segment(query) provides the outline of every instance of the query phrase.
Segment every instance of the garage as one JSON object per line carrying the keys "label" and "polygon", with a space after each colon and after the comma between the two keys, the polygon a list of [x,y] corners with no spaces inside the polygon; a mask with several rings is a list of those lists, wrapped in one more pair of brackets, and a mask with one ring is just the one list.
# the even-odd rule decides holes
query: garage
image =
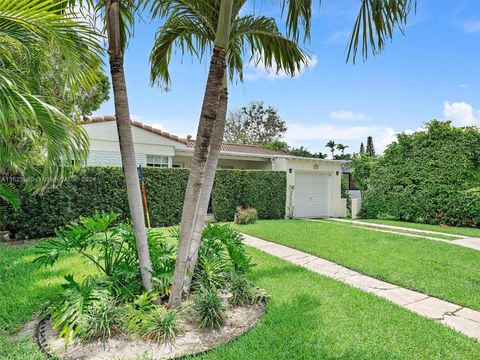
{"label": "garage", "polygon": [[331,216],[330,209],[330,174],[314,172],[305,172],[295,171],[295,178],[294,201],[294,215],[298,218],[309,218],[326,217]]}

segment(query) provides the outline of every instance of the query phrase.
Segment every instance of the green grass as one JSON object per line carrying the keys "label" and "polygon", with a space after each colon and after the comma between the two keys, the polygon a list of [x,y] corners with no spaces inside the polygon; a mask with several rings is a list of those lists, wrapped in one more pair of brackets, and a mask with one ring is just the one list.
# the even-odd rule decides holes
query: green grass
{"label": "green grass", "polygon": [[261,221],[253,225],[244,225],[238,228],[249,234],[278,243],[286,245],[335,262],[370,276],[447,300],[480,311],[480,251],[464,248],[446,243],[419,238],[373,231],[357,227],[325,221],[278,220],[276,221]]}
{"label": "green grass", "polygon": [[[451,236],[452,235],[438,234],[432,234],[419,232],[414,229],[410,230],[409,228],[401,229],[393,229],[383,228],[379,226],[374,225],[372,226],[368,225],[370,226],[363,226],[364,228],[371,229],[377,229],[385,231],[393,231],[399,233],[407,234],[425,237],[431,237],[439,239],[448,240],[458,240],[459,238]],[[344,222],[343,224],[347,225],[348,226],[353,226],[360,227],[363,225],[352,224],[354,223],[348,223]]]}
{"label": "green grass", "polygon": [[408,222],[393,220],[371,219],[362,219],[359,221],[378,224],[397,226],[414,229],[433,231],[449,234],[468,236],[475,237],[480,237],[480,228],[454,227],[442,227],[438,225],[425,224],[419,223]]}
{"label": "green grass", "polygon": [[[253,273],[253,280],[267,290],[271,297],[265,317],[254,329],[234,341],[200,357],[204,359],[314,359],[472,359],[480,358],[480,343],[430,320],[421,317],[374,296],[254,250],[250,251],[257,266]],[[0,245],[0,275],[2,295],[0,299],[0,358],[17,359],[44,359],[43,355],[36,349],[33,341],[15,342],[10,340],[11,335],[40,308],[44,302],[59,293],[63,275],[72,271],[79,276],[93,271],[75,257],[60,262],[51,269],[38,269],[30,263],[34,257],[32,248],[14,248]]]}

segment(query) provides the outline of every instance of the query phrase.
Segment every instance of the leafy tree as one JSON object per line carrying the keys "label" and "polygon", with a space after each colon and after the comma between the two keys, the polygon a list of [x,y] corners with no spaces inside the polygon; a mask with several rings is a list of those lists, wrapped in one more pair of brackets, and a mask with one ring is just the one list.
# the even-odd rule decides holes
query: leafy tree
{"label": "leafy tree", "polygon": [[375,162],[375,158],[374,158],[367,154],[363,154],[352,158],[351,168],[353,169],[352,175],[353,179],[358,183],[358,187],[362,194],[367,190],[368,186],[368,180],[369,180],[372,168]]}
{"label": "leafy tree", "polygon": [[291,150],[289,145],[285,142],[283,141],[277,140],[275,141],[262,143],[261,146],[268,149],[282,152],[287,153],[291,153],[293,149]]}
{"label": "leafy tree", "polygon": [[363,142],[361,142],[359,153],[360,155],[364,155],[365,154],[365,150]]}
{"label": "leafy tree", "polygon": [[[72,14],[53,6],[51,1],[41,0],[21,0],[14,2],[4,1],[0,3],[0,171],[3,176],[10,174],[21,175],[32,180],[25,183],[27,190],[40,191],[52,184],[57,184],[74,173],[86,158],[88,153],[88,139],[81,127],[62,110],[59,94],[68,93],[75,100],[81,89],[91,89],[91,85],[97,81],[101,62],[100,49],[95,38],[96,34]],[[0,187],[0,198],[15,207],[19,206],[18,195],[3,183]],[[54,53],[61,57],[62,73],[57,70],[56,63],[50,62],[50,56]],[[58,77],[55,88],[44,84],[51,84],[53,74]]]}
{"label": "leafy tree", "polygon": [[452,127],[450,122],[442,122],[435,120],[426,124],[426,131],[416,132],[410,135],[404,134],[397,135],[397,141],[388,146],[382,157],[375,161],[368,178],[362,209],[363,216],[374,217],[382,217],[386,216],[402,220],[442,223],[458,226],[480,226],[480,195],[477,190],[480,184],[480,130],[475,127],[458,128]]}
{"label": "leafy tree", "polygon": [[330,150],[332,154],[332,160],[334,157],[334,153],[337,146],[337,145],[334,140],[329,140],[325,146],[326,147],[330,148]]}
{"label": "leafy tree", "polygon": [[224,137],[227,142],[241,144],[258,144],[271,142],[280,140],[284,135],[287,130],[286,123],[280,117],[277,110],[271,106],[265,107],[263,102],[255,101],[242,108],[231,112],[228,116],[225,128],[225,133]]}
{"label": "leafy tree", "polygon": [[294,148],[290,149],[289,153],[292,155],[302,157],[316,158],[325,159],[327,156],[327,154],[320,153],[322,152],[314,153],[311,152],[306,148],[302,146],[299,148]]}
{"label": "leafy tree", "polygon": [[375,150],[373,142],[372,136],[368,136],[367,139],[366,151],[365,151],[369,156],[374,157],[375,155]]}

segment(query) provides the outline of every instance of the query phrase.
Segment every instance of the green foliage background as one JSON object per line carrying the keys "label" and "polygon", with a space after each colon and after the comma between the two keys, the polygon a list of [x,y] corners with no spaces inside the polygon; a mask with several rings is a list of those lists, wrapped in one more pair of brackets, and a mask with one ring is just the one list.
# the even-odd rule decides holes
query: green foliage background
{"label": "green foliage background", "polygon": [[436,224],[440,223],[459,226],[480,226],[480,134],[479,130],[475,127],[458,128],[452,127],[450,123],[434,120],[426,125],[427,131],[422,131],[409,135],[404,134],[398,135],[397,141],[388,147],[384,155],[373,164],[362,204],[362,216],[367,218],[378,217],[392,218],[410,221],[419,221]]}
{"label": "green foliage background", "polygon": [[[22,198],[21,208],[17,211],[9,210],[0,215],[0,228],[8,230],[17,238],[33,238],[52,235],[54,228],[64,225],[80,216],[91,216],[97,211],[113,211],[119,213],[122,221],[128,218],[128,205],[122,170],[120,167],[85,167],[77,175],[56,188],[47,190],[35,196],[21,190],[24,185],[18,185]],[[233,220],[236,206],[255,207],[261,219],[270,219],[283,218],[285,213],[286,176],[285,172],[245,170],[218,170],[212,194],[213,200],[213,211],[218,221]],[[180,222],[185,192],[189,174],[189,169],[174,169],[144,168],[145,185],[147,194],[151,223],[152,227],[176,225]]]}

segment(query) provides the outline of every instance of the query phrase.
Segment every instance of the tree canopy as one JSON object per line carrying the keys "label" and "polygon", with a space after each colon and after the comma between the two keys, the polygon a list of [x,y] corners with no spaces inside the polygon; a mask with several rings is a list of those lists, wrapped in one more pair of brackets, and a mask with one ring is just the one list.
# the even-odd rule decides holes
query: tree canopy
{"label": "tree canopy", "polygon": [[240,109],[230,112],[227,119],[224,138],[226,142],[241,144],[249,144],[258,145],[264,143],[271,143],[279,140],[283,137],[287,130],[286,123],[280,117],[277,110],[271,106],[265,106],[263,102],[259,101],[255,101]]}

